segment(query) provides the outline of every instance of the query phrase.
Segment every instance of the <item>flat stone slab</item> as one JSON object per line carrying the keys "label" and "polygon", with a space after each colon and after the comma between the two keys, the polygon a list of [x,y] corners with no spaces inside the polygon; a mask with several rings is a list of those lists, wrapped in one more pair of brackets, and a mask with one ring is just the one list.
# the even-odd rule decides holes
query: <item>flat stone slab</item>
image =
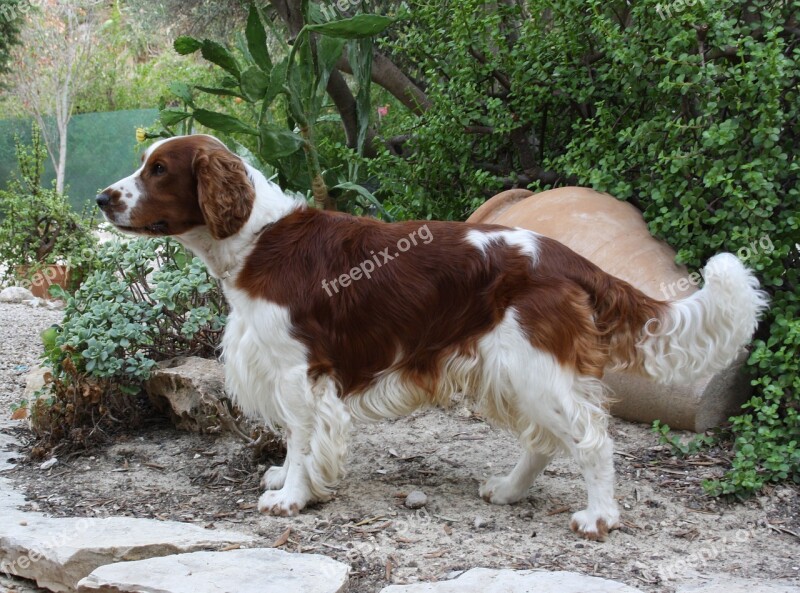
{"label": "flat stone slab", "polygon": [[4,420],[0,422],[0,516],[5,520],[12,520],[17,515],[23,513],[17,508],[25,503],[25,499],[23,495],[15,490],[11,482],[7,479],[2,477],[2,472],[14,468],[21,454],[11,449],[19,443],[12,435],[8,433],[9,429],[14,427],[19,422]]}
{"label": "flat stone slab", "polygon": [[341,593],[347,590],[349,567],[341,562],[316,554],[295,554],[268,548],[234,550],[225,552],[198,552],[102,566],[79,583],[78,593],[218,593],[222,592],[241,593]]}
{"label": "flat stone slab", "polygon": [[49,518],[36,513],[23,513],[17,511],[5,516],[0,525],[0,571],[36,581],[41,586],[56,592],[74,591],[78,582],[98,567],[106,564],[221,547],[232,544],[247,544],[253,541],[252,537],[231,532],[208,530],[195,525],[176,522],[124,517],[92,518]]}
{"label": "flat stone slab", "polygon": [[20,421],[4,420],[0,422],[0,472],[14,468],[18,459],[23,455],[18,452],[12,449],[19,444],[17,440],[9,432],[19,424]]}
{"label": "flat stone slab", "polygon": [[508,569],[498,570],[482,568],[474,568],[452,580],[433,583],[421,583],[409,585],[393,585],[382,589],[381,593],[555,593],[642,593],[640,590],[618,582],[566,571],[552,572],[522,570],[518,571]]}
{"label": "flat stone slab", "polygon": [[800,584],[776,581],[736,579],[721,576],[702,584],[684,585],[677,588],[676,593],[800,593]]}

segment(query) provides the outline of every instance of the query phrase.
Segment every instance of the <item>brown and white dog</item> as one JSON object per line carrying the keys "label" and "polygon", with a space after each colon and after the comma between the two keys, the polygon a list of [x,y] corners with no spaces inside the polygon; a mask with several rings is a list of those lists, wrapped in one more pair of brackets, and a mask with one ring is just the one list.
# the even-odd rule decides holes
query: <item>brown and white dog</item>
{"label": "brown and white dog", "polygon": [[211,136],[197,135],[158,141],[144,153],[142,166],[132,175],[110,186],[96,198],[107,219],[121,230],[142,235],[173,235],[202,259],[221,282],[232,309],[223,340],[227,388],[244,412],[285,429],[288,453],[284,465],[270,468],[264,475],[260,511],[293,516],[311,502],[329,499],[342,473],[351,421],[392,418],[426,406],[447,406],[455,393],[463,393],[488,420],[513,432],[521,440],[522,456],[508,475],[492,477],[480,486],[480,495],[494,505],[519,501],[558,450],[570,451],[583,472],[588,492],[588,506],[571,517],[571,529],[590,539],[602,539],[620,523],[613,492],[614,472],[601,377],[607,368],[627,368],[663,382],[686,381],[726,368],[750,339],[767,301],[754,276],[730,253],[713,257],[704,269],[705,289],[682,301],[655,301],[553,240],[526,230],[451,222],[383,222],[312,209],[290,197]]}

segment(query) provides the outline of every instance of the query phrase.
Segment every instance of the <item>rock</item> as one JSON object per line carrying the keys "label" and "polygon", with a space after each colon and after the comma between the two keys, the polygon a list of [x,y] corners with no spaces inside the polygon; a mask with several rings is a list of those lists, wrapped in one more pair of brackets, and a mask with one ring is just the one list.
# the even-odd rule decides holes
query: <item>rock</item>
{"label": "rock", "polygon": [[[3,522],[8,521],[13,521],[15,516],[22,513],[17,508],[25,504],[25,497],[14,489],[12,483],[7,479],[0,477],[0,516]],[[0,472],[13,468],[21,455],[12,449],[19,444],[18,440],[6,431],[19,423],[11,421],[0,421]]]}
{"label": "rock", "polygon": [[47,470],[51,468],[57,464],[58,463],[58,459],[54,457],[52,457],[46,461],[41,464],[40,467],[41,470]]}
{"label": "rock", "polygon": [[641,593],[641,590],[610,580],[563,571],[557,572],[542,572],[526,570],[517,571],[508,569],[499,570],[475,568],[464,573],[456,579],[431,583],[423,583],[408,585],[395,585],[384,588],[380,593],[535,593]]}
{"label": "rock", "polygon": [[404,502],[405,506],[410,509],[417,509],[421,508],[426,505],[427,501],[427,497],[425,493],[419,490],[415,490],[408,494]]}
{"label": "rock", "polygon": [[[698,291],[697,276],[690,276],[685,268],[675,264],[675,252],[667,244],[652,237],[644,220],[637,209],[628,203],[587,188],[565,187],[534,194],[526,190],[510,190],[496,195],[476,210],[467,221],[474,223],[490,223],[529,229],[558,240],[611,274],[630,283],[650,296],[662,300],[680,299]],[[744,354],[730,368],[692,384],[664,386],[632,373],[608,372],[604,379],[614,393],[611,408],[612,414],[628,420],[649,423],[658,418],[673,428],[702,432],[725,421],[738,410],[751,391],[750,382],[741,368],[748,355]]]}
{"label": "rock", "polygon": [[[232,544],[246,544],[253,541],[252,537],[230,532],[208,530],[198,526],[184,523],[124,517],[96,518],[49,518],[36,513],[23,513],[12,508],[11,520],[6,520],[5,508],[0,523],[0,573],[8,573],[36,581],[38,585],[56,592],[73,591],[79,581],[100,566],[118,561],[129,561],[194,551]],[[20,502],[13,494],[4,502],[5,489],[0,491],[0,507]]]}
{"label": "rock", "polygon": [[[800,593],[800,584],[783,581],[768,581],[760,578],[758,581],[732,578],[726,575],[720,575],[712,578],[710,582],[700,584],[684,585],[677,588],[676,593]],[[705,579],[705,574],[704,577],[699,577]]]}
{"label": "rock", "polygon": [[0,292],[0,302],[11,303],[20,303],[34,299],[33,293],[29,290],[25,288],[16,286],[11,286],[4,289]]}
{"label": "rock", "polygon": [[22,455],[13,450],[19,444],[18,440],[12,435],[7,433],[8,429],[14,427],[20,423],[13,421],[4,420],[0,422],[0,472],[14,468],[16,462]]}
{"label": "rock", "polygon": [[238,593],[278,592],[283,593],[339,593],[347,590],[349,566],[321,555],[290,553],[275,549],[243,549],[224,552],[197,552],[131,562],[111,564],[100,567],[78,584],[78,593],[217,593],[221,591],[234,591]]}
{"label": "rock", "polygon": [[224,367],[218,361],[196,357],[180,357],[161,363],[145,384],[145,389],[156,408],[168,411],[176,426],[181,429],[196,432],[206,432],[220,427],[216,402],[225,395],[224,386]]}
{"label": "rock", "polygon": [[481,529],[489,527],[492,522],[480,516],[476,516],[473,522],[474,529]]}

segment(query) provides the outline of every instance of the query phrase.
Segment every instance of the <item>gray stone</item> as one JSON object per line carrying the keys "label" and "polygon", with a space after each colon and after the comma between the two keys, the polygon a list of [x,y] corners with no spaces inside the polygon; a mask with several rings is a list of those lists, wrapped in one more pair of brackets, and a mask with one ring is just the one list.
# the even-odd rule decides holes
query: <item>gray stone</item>
{"label": "gray stone", "polygon": [[275,549],[260,548],[235,550],[224,552],[199,552],[106,565],[97,569],[78,584],[78,593],[217,593],[226,591],[238,593],[340,593],[347,590],[349,566],[324,556],[313,554],[294,554]]}
{"label": "gray stone", "polygon": [[33,292],[25,288],[16,286],[11,286],[4,289],[0,292],[0,302],[11,303],[20,303],[31,300],[34,298]]}
{"label": "gray stone", "polygon": [[418,509],[424,507],[427,503],[427,497],[425,493],[419,490],[415,490],[408,494],[404,502],[405,506],[410,509]]}
{"label": "gray stone", "polygon": [[596,577],[592,577],[566,571],[554,572],[543,572],[527,570],[516,571],[508,569],[498,570],[479,568],[473,568],[454,580],[407,585],[393,585],[382,589],[380,593],[556,593],[642,593],[640,590],[618,582]]}
{"label": "gray stone", "polygon": [[489,527],[491,525],[491,521],[490,521],[485,518],[480,516],[476,516],[473,521],[473,525],[475,529],[480,529]]}
{"label": "gray stone", "polygon": [[[719,575],[702,584],[695,583],[678,587],[675,593],[800,593],[800,584],[776,581],[738,579],[723,575]],[[699,577],[700,580],[706,577]]]}
{"label": "gray stone", "polygon": [[[193,524],[122,517],[96,518],[49,518],[36,513],[23,513],[13,509],[10,515],[4,514],[0,527],[0,572],[11,574],[34,580],[41,586],[56,592],[73,591],[79,581],[98,567],[106,564],[194,551],[234,544],[246,544],[253,541],[252,537],[230,532],[207,530]],[[0,506],[19,503],[19,499],[13,495],[4,500],[5,489],[0,494]]]}
{"label": "gray stone", "polygon": [[[26,503],[23,495],[15,490],[12,483],[7,479],[0,477],[0,517],[2,517],[4,522],[17,520],[17,516],[23,513],[17,509]],[[14,468],[21,454],[11,449],[18,444],[17,440],[11,435],[7,433],[7,428],[17,423],[13,421],[4,421],[0,423],[0,472]]]}
{"label": "gray stone", "polygon": [[14,468],[17,461],[23,455],[15,450],[19,443],[12,435],[8,433],[8,429],[18,425],[20,421],[0,421],[0,472]]}
{"label": "gray stone", "polygon": [[225,396],[224,385],[224,368],[218,361],[196,357],[180,357],[161,363],[145,384],[145,389],[156,408],[167,411],[178,428],[194,432],[205,432],[217,429],[220,425],[217,402]]}

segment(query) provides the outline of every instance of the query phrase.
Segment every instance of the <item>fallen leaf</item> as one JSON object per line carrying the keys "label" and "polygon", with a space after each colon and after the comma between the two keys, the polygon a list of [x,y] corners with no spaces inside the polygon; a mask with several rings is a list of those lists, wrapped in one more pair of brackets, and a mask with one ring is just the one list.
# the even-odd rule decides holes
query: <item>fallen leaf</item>
{"label": "fallen leaf", "polygon": [[14,411],[11,416],[11,420],[21,420],[27,418],[28,412],[27,408],[21,407]]}
{"label": "fallen leaf", "polygon": [[277,548],[281,547],[287,543],[291,534],[291,528],[287,528],[279,537],[274,543],[272,547]]}

